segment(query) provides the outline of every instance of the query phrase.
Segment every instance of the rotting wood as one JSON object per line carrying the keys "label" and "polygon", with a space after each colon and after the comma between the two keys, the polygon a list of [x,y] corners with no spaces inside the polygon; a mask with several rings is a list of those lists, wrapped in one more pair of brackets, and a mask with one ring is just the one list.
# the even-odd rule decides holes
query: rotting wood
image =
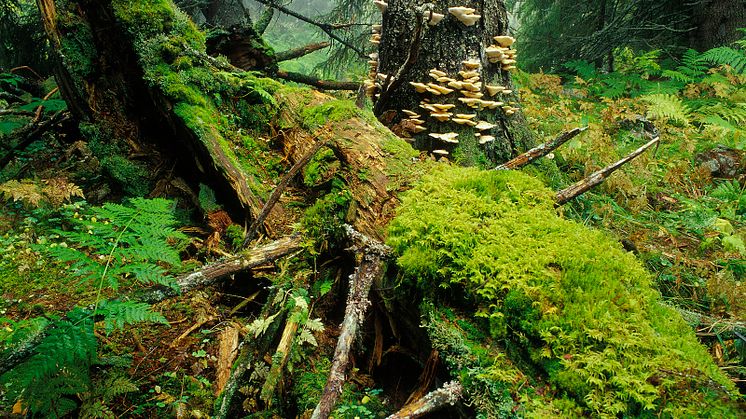
{"label": "rotting wood", "polygon": [[688,324],[695,328],[695,333],[699,336],[717,336],[723,339],[740,339],[746,342],[746,322],[741,322],[728,319],[718,318],[709,316],[681,308],[665,305],[677,311]]}
{"label": "rotting wood", "polygon": [[330,372],[319,402],[314,410],[311,419],[324,419],[328,418],[340,396],[345,379],[345,375],[349,362],[349,357],[356,334],[362,324],[367,309],[371,304],[368,295],[372,284],[383,276],[385,272],[385,261],[391,250],[381,243],[356,231],[351,226],[346,225],[346,231],[363,255],[362,261],[350,277],[348,298],[347,299],[344,318],[332,361]]}
{"label": "rotting wood", "polygon": [[291,351],[293,342],[297,333],[299,326],[298,322],[290,319],[286,323],[279,343],[275,352],[275,356],[272,357],[273,363],[271,367],[261,391],[260,396],[261,400],[265,402],[269,408],[271,404],[272,397],[279,382]]}
{"label": "rotting wood", "polygon": [[519,168],[529,164],[537,159],[547,155],[568,141],[584,131],[587,130],[587,127],[579,127],[563,133],[554,139],[537,146],[496,167],[494,170],[510,170]]}
{"label": "rotting wood", "polygon": [[220,334],[219,339],[219,354],[216,369],[216,373],[214,394],[220,394],[223,390],[229,379],[233,363],[239,353],[237,353],[239,342],[239,334],[240,326],[234,323],[230,323]]}
{"label": "rotting wood", "polygon": [[281,62],[290,60],[302,57],[318,50],[323,49],[329,47],[332,43],[324,41],[326,42],[321,42],[309,44],[302,47],[276,53],[275,55],[275,59],[277,62]]}
{"label": "rotting wood", "polygon": [[274,206],[278,201],[290,182],[328,141],[316,141],[318,137],[327,132],[327,129],[323,126],[312,139],[315,143],[313,147],[297,161],[293,165],[290,170],[286,173],[268,198],[260,212],[254,220],[246,233],[246,237],[243,243],[244,248],[254,238],[258,230],[265,220]]}
{"label": "rotting wood", "polygon": [[[265,245],[247,250],[233,257],[210,264],[195,272],[177,278],[175,288],[154,287],[143,292],[136,292],[122,299],[144,302],[152,304],[199,288],[203,288],[214,284],[220,279],[232,274],[259,266],[272,261],[301,249],[303,240],[300,235],[293,235],[276,240]],[[31,356],[36,348],[46,336],[47,330],[43,329],[29,339],[10,350],[0,353],[0,375],[10,370]]]}
{"label": "rotting wood", "polygon": [[421,417],[429,413],[437,410],[447,405],[453,405],[461,398],[463,388],[459,381],[452,381],[443,385],[442,387],[427,394],[423,397],[405,406],[394,414],[390,415],[387,419],[411,419]]}
{"label": "rotting wood", "polygon": [[583,179],[557,193],[555,199],[555,206],[559,207],[605,181],[610,175],[624,165],[640,155],[648,149],[659,142],[660,138],[657,136],[622,159],[600,170],[595,172]]}

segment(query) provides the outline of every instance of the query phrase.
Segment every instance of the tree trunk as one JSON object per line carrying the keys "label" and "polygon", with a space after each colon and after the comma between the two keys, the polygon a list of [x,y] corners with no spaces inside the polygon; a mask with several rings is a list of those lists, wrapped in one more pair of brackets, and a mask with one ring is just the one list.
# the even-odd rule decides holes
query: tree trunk
{"label": "tree trunk", "polygon": [[690,47],[702,51],[715,47],[729,44],[742,38],[743,34],[737,30],[746,25],[746,3],[742,0],[703,0],[699,7],[693,8],[695,12],[691,23],[697,28],[689,34]]}
{"label": "tree trunk", "polygon": [[[375,112],[385,123],[396,124],[395,132],[413,135],[415,148],[429,150],[444,149],[469,165],[479,162],[483,155],[493,162],[502,162],[531,145],[531,137],[525,127],[525,121],[521,113],[505,112],[511,108],[518,108],[518,94],[513,88],[507,65],[489,62],[486,48],[498,44],[492,37],[508,34],[508,20],[504,2],[500,0],[481,2],[467,2],[462,5],[475,9],[474,14],[482,16],[469,27],[447,9],[455,4],[440,0],[421,6],[410,0],[391,0],[383,12],[377,63],[372,63],[371,79],[375,78],[378,85]],[[440,82],[430,75],[430,69],[438,69],[457,82],[465,79],[463,71],[469,71],[467,60],[472,61],[479,78],[473,93],[464,93],[464,89],[455,88],[444,79]],[[432,112],[420,107],[423,102],[457,105],[448,111],[451,115],[444,122],[430,116]],[[457,114],[476,115],[472,120],[493,123],[495,128],[478,131],[471,126],[457,123]],[[410,82],[435,83],[454,91],[439,95],[426,91],[419,94]],[[471,107],[459,100],[467,94],[472,97],[482,95],[480,99],[504,103],[493,109],[481,106]],[[404,112],[405,108],[421,115],[426,131],[412,132],[411,120]],[[458,132],[457,143],[438,140],[428,134]],[[509,93],[497,93],[492,97],[485,85],[503,86]],[[479,141],[475,133],[494,136],[496,141]],[[432,12],[444,15],[441,22],[434,24]]]}

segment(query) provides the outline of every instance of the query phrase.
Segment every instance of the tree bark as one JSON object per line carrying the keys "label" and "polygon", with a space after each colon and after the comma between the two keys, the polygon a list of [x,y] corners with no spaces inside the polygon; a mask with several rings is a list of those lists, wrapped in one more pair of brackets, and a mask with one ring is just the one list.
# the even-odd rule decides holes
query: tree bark
{"label": "tree bark", "polygon": [[[500,0],[481,2],[467,2],[461,5],[475,9],[474,13],[481,16],[474,25],[468,27],[447,10],[454,4],[441,0],[432,2],[432,7],[422,6],[411,0],[391,0],[383,13],[378,59],[370,76],[377,79],[379,98],[376,108],[377,116],[394,125],[408,118],[401,110],[406,109],[419,113],[427,131],[413,134],[415,148],[428,150],[443,149],[453,153],[460,148],[461,159],[468,163],[476,163],[482,153],[495,163],[502,162],[531,145],[532,139],[525,127],[525,120],[519,112],[509,116],[501,106],[495,109],[474,109],[458,100],[465,96],[460,89],[452,88],[453,92],[441,96],[429,92],[417,93],[411,82],[447,84],[436,80],[429,75],[431,69],[441,70],[457,82],[464,79],[458,72],[466,70],[463,61],[472,60],[479,63],[479,92],[483,99],[503,102],[503,106],[517,107],[518,95],[513,89],[509,72],[499,63],[490,63],[484,50],[495,43],[494,36],[508,34],[508,21],[504,2]],[[452,121],[456,114],[478,114],[474,120],[482,120],[495,124],[494,128],[483,130],[481,134],[495,136],[496,140],[480,145],[474,134],[480,132],[467,125],[461,125]],[[457,105],[450,111],[453,115],[447,122],[433,119],[428,111],[420,107],[422,100],[437,103]],[[459,144],[445,143],[428,135],[428,133],[459,132]],[[491,97],[484,84],[504,86],[509,94],[498,93]],[[436,25],[429,25],[431,11],[446,16]],[[391,79],[403,69],[400,79]]]}

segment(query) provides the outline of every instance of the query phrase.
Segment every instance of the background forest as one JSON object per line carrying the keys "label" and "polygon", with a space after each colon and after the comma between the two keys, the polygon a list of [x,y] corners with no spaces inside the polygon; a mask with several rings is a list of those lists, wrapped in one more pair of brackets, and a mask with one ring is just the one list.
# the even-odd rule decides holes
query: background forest
{"label": "background forest", "polygon": [[[743,417],[746,382],[746,4],[738,0],[663,1],[629,0],[567,1],[517,0],[506,2],[519,67],[511,73],[520,111],[537,145],[581,126],[585,130],[540,160],[515,171],[488,171],[496,166],[486,155],[457,152],[439,161],[386,137],[386,151],[404,161],[423,161],[386,234],[393,257],[353,351],[357,354],[331,416],[338,418],[385,418],[434,390],[459,384],[458,397],[440,402],[429,417]],[[264,232],[232,216],[218,189],[174,175],[176,165],[159,164],[151,149],[107,141],[111,135],[92,121],[78,121],[56,82],[55,48],[45,34],[37,1],[9,0],[0,5],[0,417],[236,417],[222,407],[233,402],[247,417],[309,417],[323,395],[345,311],[349,276],[364,257],[349,254],[343,227],[358,198],[349,184],[371,180],[373,170],[348,174],[337,149],[320,145],[287,184],[281,202],[285,214]],[[313,97],[292,81],[330,81],[347,83],[320,106],[298,101],[302,128],[318,139],[333,122],[357,118],[379,128],[361,87],[370,65],[347,45],[364,46],[381,14],[372,2],[357,0],[268,2],[242,4],[251,26],[276,53],[328,41],[313,52],[278,63],[274,81],[251,75],[210,79],[197,72],[191,80],[225,111],[215,124],[237,124],[229,139],[242,167],[264,181],[250,186],[257,195],[268,198],[292,166],[291,152],[271,145],[291,124],[270,109],[293,95]],[[556,206],[555,194],[643,146],[650,125],[661,140],[592,190]],[[192,272],[228,260],[245,265],[250,273],[236,271],[221,284],[195,290],[184,286]],[[175,2],[213,40],[222,32],[210,23],[209,0],[184,0]],[[63,44],[62,50],[83,68],[93,66],[79,50]],[[273,248],[271,228],[289,235],[282,253]],[[395,167],[390,177],[409,186],[410,166]],[[91,33],[81,30],[72,37],[84,45]],[[198,64],[176,59],[173,67],[196,68]],[[237,383],[236,372],[245,364],[248,378]],[[271,6],[280,6],[315,23],[311,24]],[[249,104],[224,99],[225,94],[252,100]],[[564,285],[546,285],[562,271]],[[609,343],[596,353],[584,349],[600,342]],[[221,68],[222,58],[198,58]]]}

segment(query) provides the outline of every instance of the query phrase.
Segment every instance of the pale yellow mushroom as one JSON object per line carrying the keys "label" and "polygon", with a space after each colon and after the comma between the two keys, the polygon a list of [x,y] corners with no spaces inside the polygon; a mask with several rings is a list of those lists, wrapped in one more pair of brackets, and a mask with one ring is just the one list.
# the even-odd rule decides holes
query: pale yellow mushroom
{"label": "pale yellow mushroom", "polygon": [[421,116],[415,112],[412,111],[407,109],[402,109],[402,112],[409,116],[410,117],[414,118],[418,118]]}
{"label": "pale yellow mushroom", "polygon": [[448,151],[440,149],[435,149],[437,150],[433,150],[432,153],[435,154],[443,156],[447,156],[449,153]]}
{"label": "pale yellow mushroom", "polygon": [[451,81],[455,81],[455,80],[449,77],[445,76],[443,77],[439,77],[435,80],[441,83],[450,83]]}
{"label": "pale yellow mushroom", "polygon": [[465,97],[470,98],[479,98],[483,97],[483,93],[479,92],[475,92],[466,90],[461,90],[461,94]]}
{"label": "pale yellow mushroom", "polygon": [[480,67],[480,62],[475,60],[463,60],[462,63],[465,69],[470,70],[476,69]]}
{"label": "pale yellow mushroom", "polygon": [[427,90],[437,95],[445,94],[449,94],[455,90],[433,83],[428,83],[428,87],[431,88]]}
{"label": "pale yellow mushroom", "polygon": [[503,66],[502,69],[508,71],[517,69],[518,68],[514,65],[509,65],[507,66]]}
{"label": "pale yellow mushroom", "polygon": [[457,118],[453,118],[452,121],[456,123],[462,125],[466,125],[475,126],[478,124],[477,123],[471,120],[467,119]]}
{"label": "pale yellow mushroom", "polygon": [[488,58],[493,58],[497,57],[502,58],[503,54],[503,48],[493,45],[491,45],[486,48],[485,49],[485,54],[486,54]]}
{"label": "pale yellow mushroom", "polygon": [[494,96],[498,93],[506,89],[502,86],[498,85],[485,85],[485,87],[490,96]]}
{"label": "pale yellow mushroom", "polygon": [[462,83],[462,87],[464,90],[468,90],[473,92],[477,92],[481,90],[481,83],[463,82]]}
{"label": "pale yellow mushroom", "polygon": [[515,42],[515,38],[508,36],[496,36],[493,38],[500,46],[505,47],[510,47]]}
{"label": "pale yellow mushroom", "polygon": [[501,92],[504,94],[512,94],[513,92],[514,91],[507,89],[505,89]]}
{"label": "pale yellow mushroom", "polygon": [[481,121],[475,125],[475,128],[481,131],[483,130],[487,130],[491,129],[495,127],[495,125],[486,121]]}
{"label": "pale yellow mushroom", "polygon": [[447,76],[447,73],[444,72],[436,69],[430,69],[429,72],[432,75],[437,75],[437,77],[440,77]]}
{"label": "pale yellow mushroom", "polygon": [[429,24],[427,25],[433,26],[437,25],[445,16],[445,15],[433,12],[425,11],[424,16],[429,19],[427,23]]}
{"label": "pale yellow mushroom", "polygon": [[377,75],[377,79],[379,79],[381,81],[385,81],[388,77],[388,75],[384,73],[378,73]]}
{"label": "pale yellow mushroom", "polygon": [[441,111],[447,111],[455,107],[457,105],[451,104],[436,104],[438,103],[430,105],[432,106],[432,107]]}
{"label": "pale yellow mushroom", "polygon": [[516,60],[510,59],[504,59],[500,62],[504,65],[512,65],[516,64]]}
{"label": "pale yellow mushroom", "polygon": [[456,138],[459,134],[451,132],[449,133],[443,133],[441,134],[437,133],[433,133],[427,134],[430,136],[436,139],[438,139],[446,142],[451,143],[457,144],[459,142]]}
{"label": "pale yellow mushroom", "polygon": [[372,60],[378,60],[379,56],[380,55],[376,52],[374,52],[369,54],[369,58]]}
{"label": "pale yellow mushroom", "polygon": [[431,112],[438,112],[438,110],[436,108],[429,104],[422,103],[421,105],[420,103],[420,107],[427,110]]}
{"label": "pale yellow mushroom", "polygon": [[456,81],[455,80],[448,83],[448,86],[453,88],[455,89],[459,89],[459,90],[463,88],[463,86],[462,82]]}
{"label": "pale yellow mushroom", "polygon": [[510,109],[506,111],[505,110],[506,115],[508,115],[509,116],[514,114],[515,112],[514,110]]}
{"label": "pale yellow mushroom", "polygon": [[425,123],[425,121],[421,119],[417,119],[417,118],[412,117],[407,120],[417,125],[421,125]]}
{"label": "pale yellow mushroom", "polygon": [[483,135],[479,137],[479,144],[482,145],[495,140],[495,137],[490,135]]}
{"label": "pale yellow mushroom", "polygon": [[387,8],[388,4],[386,2],[378,0],[374,0],[374,4],[377,6],[381,13],[384,13]]}
{"label": "pale yellow mushroom", "polygon": [[378,32],[380,32],[382,28],[382,25],[380,24],[373,24],[372,26],[372,30],[374,30]]}
{"label": "pale yellow mushroom", "polygon": [[440,113],[431,113],[430,116],[442,122],[449,120],[452,115],[452,113],[448,112],[444,112]]}
{"label": "pale yellow mushroom", "polygon": [[503,105],[503,102],[495,101],[483,101],[482,105],[487,108],[491,109],[495,109]]}
{"label": "pale yellow mushroom", "polygon": [[463,14],[473,14],[476,10],[476,9],[464,7],[462,6],[455,6],[457,7],[452,7],[448,8],[449,13],[454,14],[458,13]]}
{"label": "pale yellow mushroom", "polygon": [[410,86],[411,85],[415,88],[416,92],[421,93],[423,93],[428,90],[428,86],[422,83],[412,82],[410,82]]}
{"label": "pale yellow mushroom", "polygon": [[472,119],[476,117],[476,114],[456,114],[456,117],[462,119]]}
{"label": "pale yellow mushroom", "polygon": [[411,128],[412,132],[417,133],[423,132],[427,130],[428,129],[420,125],[415,125]]}
{"label": "pale yellow mushroom", "polygon": [[458,100],[462,102],[468,106],[474,108],[480,106],[481,99],[471,98],[458,98]]}
{"label": "pale yellow mushroom", "polygon": [[475,71],[459,71],[459,75],[464,79],[468,79],[479,76],[479,72]]}
{"label": "pale yellow mushroom", "polygon": [[467,26],[472,26],[478,21],[481,16],[474,14],[475,9],[463,7],[450,7],[448,10],[450,14],[454,15],[460,22]]}

